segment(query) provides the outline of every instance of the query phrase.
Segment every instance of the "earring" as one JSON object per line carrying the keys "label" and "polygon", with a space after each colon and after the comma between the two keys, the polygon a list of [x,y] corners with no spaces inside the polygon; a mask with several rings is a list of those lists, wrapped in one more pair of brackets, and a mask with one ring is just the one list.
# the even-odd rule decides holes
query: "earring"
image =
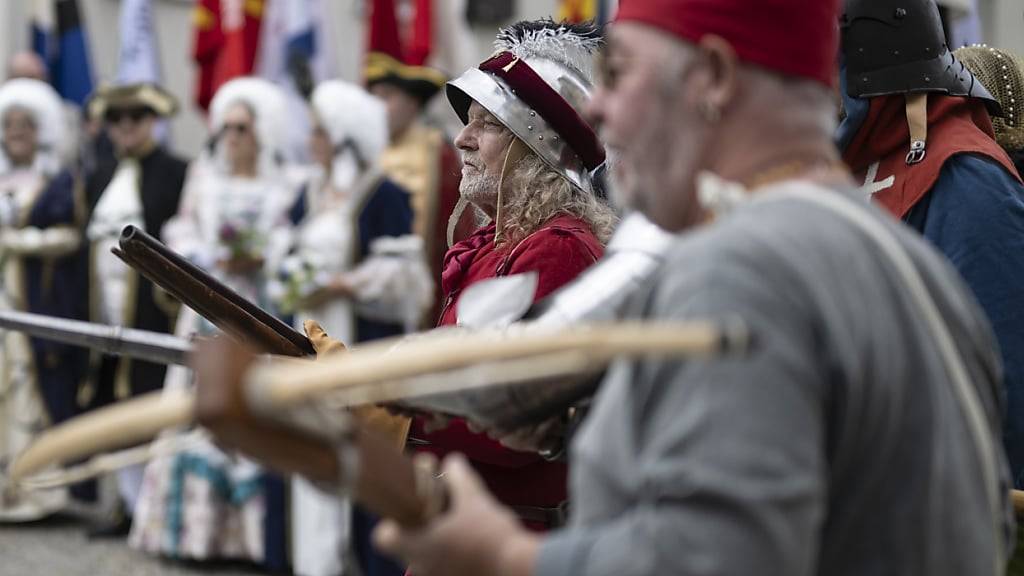
{"label": "earring", "polygon": [[699,106],[699,111],[703,116],[707,122],[713,124],[718,122],[721,116],[721,112],[720,109],[709,101],[702,101]]}

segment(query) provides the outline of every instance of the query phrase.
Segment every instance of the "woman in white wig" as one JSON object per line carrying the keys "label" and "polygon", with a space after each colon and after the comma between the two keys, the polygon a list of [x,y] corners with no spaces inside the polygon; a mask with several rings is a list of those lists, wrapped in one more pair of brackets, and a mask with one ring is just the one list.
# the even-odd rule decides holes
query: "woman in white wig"
{"label": "woman in white wig", "polygon": [[[265,270],[287,250],[287,211],[296,198],[297,180],[291,177],[279,148],[286,139],[285,99],[279,87],[257,78],[239,78],[224,84],[211,103],[211,143],[206,152],[190,167],[178,214],[164,226],[162,237],[168,246],[204,268],[251,301],[267,307]],[[188,559],[237,559],[263,563],[268,553],[265,543],[267,509],[265,498],[266,474],[255,464],[221,452],[211,442],[181,435],[174,440],[188,442],[188,448],[174,456],[155,459],[147,467],[129,541],[132,546],[154,553]],[[181,310],[176,331],[181,336],[213,333],[214,327],[189,308]],[[165,389],[171,394],[191,384],[191,371],[181,367],[168,368]]]}
{"label": "woman in white wig", "polygon": [[[413,214],[407,192],[384,176],[378,161],[388,142],[387,113],[383,102],[359,87],[339,80],[321,83],[312,94],[313,129],[310,140],[311,154],[317,165],[291,211],[294,227],[292,249],[280,268],[277,293],[283,307],[294,311],[297,328],[307,319],[314,319],[334,338],[350,344],[398,334],[415,328],[432,302],[432,285],[420,238],[412,234]],[[303,576],[326,576],[341,573],[342,550],[349,534],[349,506],[296,478],[292,488],[293,561],[296,574]],[[405,421],[391,421],[401,427]]]}
{"label": "woman in white wig", "polygon": [[[73,179],[69,172],[61,172],[60,148],[64,124],[63,108],[58,94],[46,83],[30,79],[14,79],[0,86],[0,270],[3,274],[0,307],[64,317],[81,317],[82,308],[76,300],[84,287],[76,272],[74,254],[80,246]],[[75,382],[83,366],[81,353],[71,347],[29,338],[23,334],[11,331],[2,333],[2,358],[0,362],[0,463],[18,453],[40,429],[73,415]],[[38,519],[64,507],[68,498],[65,490],[24,493],[14,499],[0,499],[0,521],[25,521]]]}

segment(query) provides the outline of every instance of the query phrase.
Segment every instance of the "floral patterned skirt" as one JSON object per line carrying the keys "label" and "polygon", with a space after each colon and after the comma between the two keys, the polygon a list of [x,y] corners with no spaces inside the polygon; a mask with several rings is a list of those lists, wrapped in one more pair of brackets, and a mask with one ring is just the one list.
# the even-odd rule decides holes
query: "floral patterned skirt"
{"label": "floral patterned skirt", "polygon": [[264,525],[265,507],[262,470],[250,461],[226,455],[210,443],[172,455],[159,457],[147,464],[141,494],[136,507],[129,543],[134,548],[153,554],[174,558],[195,560],[224,559],[262,562],[264,558]]}

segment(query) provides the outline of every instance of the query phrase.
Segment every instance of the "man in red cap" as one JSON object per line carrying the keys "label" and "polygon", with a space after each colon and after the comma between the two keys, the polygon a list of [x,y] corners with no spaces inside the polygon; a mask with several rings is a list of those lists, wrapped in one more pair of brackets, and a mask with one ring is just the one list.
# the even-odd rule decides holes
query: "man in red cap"
{"label": "man in red cap", "polygon": [[931,248],[857,192],[831,141],[838,9],[836,0],[624,0],[609,39],[603,83],[589,106],[615,159],[616,196],[671,232],[701,226],[678,241],[648,292],[633,300],[631,314],[646,319],[725,321],[739,316],[750,327],[756,345],[744,356],[684,362],[652,359],[621,361],[611,367],[570,450],[570,526],[541,537],[519,528],[511,511],[497,504],[462,458],[450,456],[444,468],[450,495],[448,510],[425,527],[411,532],[388,520],[376,530],[380,547],[405,558],[416,575],[485,574],[504,576],[713,574],[717,575],[1002,574],[1009,543],[1008,475],[999,442],[1000,401],[997,352],[985,316],[950,266]]}

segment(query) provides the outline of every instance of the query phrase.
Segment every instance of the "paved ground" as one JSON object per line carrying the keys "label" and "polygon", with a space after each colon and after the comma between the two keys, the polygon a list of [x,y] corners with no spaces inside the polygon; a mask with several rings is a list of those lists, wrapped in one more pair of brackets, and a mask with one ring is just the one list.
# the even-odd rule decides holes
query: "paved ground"
{"label": "paved ground", "polygon": [[124,539],[86,540],[85,533],[88,516],[85,512],[73,512],[53,517],[39,523],[16,525],[0,525],[0,576],[196,576],[253,576],[261,573],[248,567],[235,565],[203,566],[164,561],[140,553],[129,548]]}

